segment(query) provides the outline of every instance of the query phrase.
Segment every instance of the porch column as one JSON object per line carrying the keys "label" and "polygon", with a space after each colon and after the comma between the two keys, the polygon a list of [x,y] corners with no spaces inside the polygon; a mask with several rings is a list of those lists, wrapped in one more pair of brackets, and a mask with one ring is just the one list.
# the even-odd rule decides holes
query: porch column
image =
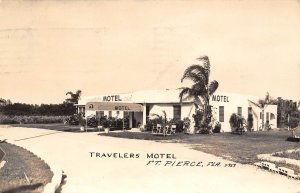
{"label": "porch column", "polygon": [[132,119],[133,117],[132,116],[133,112],[130,112],[129,115],[129,128],[132,128]]}
{"label": "porch column", "polygon": [[144,103],[143,106],[143,121],[142,125],[145,126],[146,124],[146,118],[147,120],[146,113],[146,103]]}

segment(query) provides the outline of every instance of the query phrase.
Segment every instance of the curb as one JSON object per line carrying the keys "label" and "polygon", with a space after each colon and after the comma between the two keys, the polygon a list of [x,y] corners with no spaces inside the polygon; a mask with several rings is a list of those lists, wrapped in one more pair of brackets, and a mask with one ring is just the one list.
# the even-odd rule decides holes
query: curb
{"label": "curb", "polygon": [[21,147],[37,156],[38,157],[45,162],[49,166],[51,171],[53,172],[53,176],[50,182],[44,186],[43,192],[41,193],[55,193],[55,192],[59,187],[62,181],[63,175],[63,170],[58,167],[55,166],[55,164],[49,162],[43,159],[39,156],[34,153],[26,148],[21,146],[13,141],[9,140],[6,141],[6,142],[17,146],[20,147]]}
{"label": "curb", "polygon": [[261,154],[256,156],[259,158],[257,159],[269,161],[280,162],[284,162],[288,164],[294,165],[300,167],[300,161],[298,160],[291,159],[287,158],[278,157],[274,156],[271,154]]}

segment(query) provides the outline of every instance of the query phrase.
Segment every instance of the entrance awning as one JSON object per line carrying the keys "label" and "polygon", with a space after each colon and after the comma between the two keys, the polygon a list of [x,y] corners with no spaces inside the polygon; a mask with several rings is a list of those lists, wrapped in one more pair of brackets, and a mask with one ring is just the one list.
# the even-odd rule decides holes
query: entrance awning
{"label": "entrance awning", "polygon": [[143,106],[139,104],[133,103],[109,102],[88,102],[85,107],[87,111],[88,110],[93,110],[110,111],[121,111],[138,112],[143,112]]}

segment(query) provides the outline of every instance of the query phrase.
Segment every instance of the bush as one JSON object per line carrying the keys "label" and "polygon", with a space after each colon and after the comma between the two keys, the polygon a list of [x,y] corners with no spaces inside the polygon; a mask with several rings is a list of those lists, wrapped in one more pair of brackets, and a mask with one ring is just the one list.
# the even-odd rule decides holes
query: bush
{"label": "bush", "polygon": [[233,113],[230,118],[229,123],[230,121],[230,126],[233,127],[231,128],[235,130],[241,127],[245,121],[245,120],[242,116],[236,115],[238,114]]}
{"label": "bush", "polygon": [[298,126],[300,122],[300,118],[296,117],[290,117],[289,126],[290,128],[294,128]]}
{"label": "bush", "polygon": [[21,122],[19,122],[13,118],[9,116],[1,115],[0,118],[0,124],[18,124]]}
{"label": "bush", "polygon": [[220,122],[216,122],[215,127],[214,125],[213,133],[220,133],[221,129],[221,123]]}
{"label": "bush", "polygon": [[99,125],[105,127],[103,128],[108,128],[107,116],[102,116],[104,117],[100,117],[99,122],[98,126]]}
{"label": "bush", "polygon": [[162,122],[162,121],[159,117],[154,119],[149,119],[145,126],[147,132],[148,131],[152,131],[153,126],[157,126],[155,125],[163,123]]}
{"label": "bush", "polygon": [[14,104],[9,104],[2,106],[0,106],[0,111],[3,115],[14,116],[67,116],[75,113],[76,108],[75,108],[73,104],[68,103],[56,104],[44,104],[38,105],[19,103],[12,103]]}
{"label": "bush", "polygon": [[98,122],[95,115],[88,117],[87,118],[87,126],[92,127],[97,127],[98,126]]}
{"label": "bush", "polygon": [[202,126],[202,122],[204,114],[205,113],[201,110],[196,110],[195,114],[193,114],[193,118],[195,123],[195,128],[201,128]]}
{"label": "bush", "polygon": [[82,116],[82,114],[74,114],[76,115],[69,116],[66,121],[67,124],[72,125],[83,125],[81,126],[85,125],[85,121]]}
{"label": "bush", "polygon": [[0,115],[0,124],[41,124],[60,123],[64,123],[67,118],[66,116],[14,116]]}
{"label": "bush", "polygon": [[176,125],[176,132],[183,132],[183,127],[184,121],[183,121],[179,119],[172,119],[169,121],[169,125]]}
{"label": "bush", "polygon": [[194,113],[193,118],[195,122],[195,129],[201,134],[207,134],[211,133],[212,127],[212,121],[211,119],[212,117],[210,109],[207,113],[208,113],[206,117],[204,117],[204,113],[202,109],[198,110],[196,110],[195,115]]}
{"label": "bush", "polygon": [[190,128],[190,126],[191,122],[189,118],[187,117],[186,116],[183,120],[183,128],[185,131],[186,133]]}

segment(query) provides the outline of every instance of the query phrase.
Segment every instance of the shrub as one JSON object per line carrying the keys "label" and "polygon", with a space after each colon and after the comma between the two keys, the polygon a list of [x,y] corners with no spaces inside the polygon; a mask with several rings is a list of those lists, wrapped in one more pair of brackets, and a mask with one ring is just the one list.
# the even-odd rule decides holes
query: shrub
{"label": "shrub", "polygon": [[127,129],[129,128],[129,117],[122,118],[124,119],[124,128]]}
{"label": "shrub", "polygon": [[146,124],[145,127],[146,131],[151,131],[154,125],[155,125],[154,120],[150,119],[149,119]]}
{"label": "shrub", "polygon": [[183,127],[185,131],[186,133],[188,129],[189,130],[191,122],[189,118],[187,117],[186,116],[183,120]]}
{"label": "shrub", "polygon": [[176,132],[182,132],[183,130],[183,126],[184,122],[182,120],[178,119],[172,119],[169,121],[169,125],[176,125]]}
{"label": "shrub", "polygon": [[148,131],[152,131],[153,126],[156,126],[158,124],[162,124],[162,118],[160,117],[158,117],[154,119],[149,119],[145,126],[147,132]]}
{"label": "shrub", "polygon": [[98,126],[98,122],[95,115],[88,117],[87,118],[87,126],[92,127],[97,127]]}
{"label": "shrub", "polygon": [[86,121],[84,120],[81,114],[74,114],[76,115],[69,116],[66,121],[67,124],[72,125],[85,125],[82,123]]}
{"label": "shrub", "polygon": [[64,123],[67,118],[66,116],[14,116],[0,115],[0,124],[40,124],[59,123]]}
{"label": "shrub", "polygon": [[216,122],[215,127],[214,125],[213,133],[220,133],[221,129],[221,123],[220,122]]}
{"label": "shrub", "polygon": [[300,122],[300,118],[296,117],[290,117],[289,126],[290,128],[294,128],[298,126]]}
{"label": "shrub", "polygon": [[229,123],[230,121],[230,126],[233,127],[231,128],[235,130],[241,127],[243,124],[245,120],[242,116],[236,115],[238,114],[233,113],[230,118]]}
{"label": "shrub", "polygon": [[118,129],[123,129],[123,119],[119,118],[120,119],[116,119],[115,122],[115,127]]}
{"label": "shrub", "polygon": [[99,121],[99,125],[105,127],[103,128],[107,128],[108,127],[107,116],[103,116],[101,117],[100,117]]}
{"label": "shrub", "polygon": [[193,114],[193,118],[195,123],[195,128],[201,128],[202,126],[202,121],[204,114],[205,113],[201,110],[196,110],[195,114]]}
{"label": "shrub", "polygon": [[0,117],[0,124],[16,124],[21,123],[16,120],[8,116],[2,115]]}

